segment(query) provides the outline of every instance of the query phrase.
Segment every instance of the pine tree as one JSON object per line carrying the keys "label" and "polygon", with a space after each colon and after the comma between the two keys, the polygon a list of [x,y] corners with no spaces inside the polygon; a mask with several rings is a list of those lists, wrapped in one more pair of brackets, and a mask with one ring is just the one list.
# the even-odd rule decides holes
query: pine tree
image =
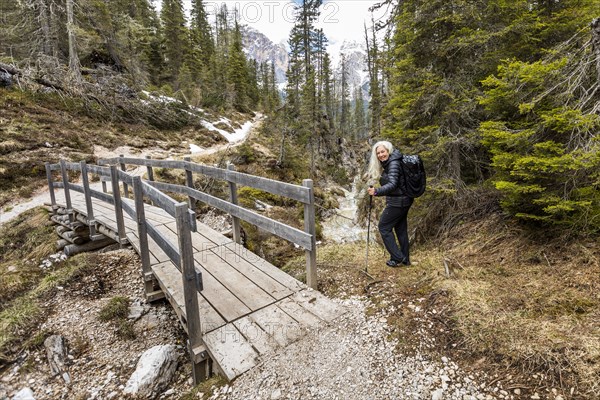
{"label": "pine tree", "polygon": [[349,99],[349,86],[346,56],[342,53],[340,62],[341,74],[340,81],[339,106],[340,110],[339,115],[339,123],[341,136],[345,138],[349,137],[350,130],[351,114]]}
{"label": "pine tree", "polygon": [[198,57],[201,62],[203,67],[208,67],[215,50],[212,32],[209,24],[203,0],[192,0],[191,4],[192,6],[190,17],[190,28],[191,42],[194,49],[198,54]]}
{"label": "pine tree", "polygon": [[183,10],[182,0],[163,0],[161,12],[161,17],[164,35],[164,46],[165,64],[167,71],[168,80],[174,83],[176,82],[181,68],[189,52],[189,35]]}
{"label": "pine tree", "polygon": [[240,33],[239,25],[236,21],[227,64],[227,84],[231,105],[240,111],[245,111],[247,108],[249,93],[251,86],[249,79],[247,63],[245,55],[243,51],[241,32]]}
{"label": "pine tree", "polygon": [[354,110],[353,113],[353,120],[354,130],[356,135],[356,139],[361,140],[366,138],[368,133],[366,120],[365,113],[365,105],[361,86],[356,86],[353,95]]}

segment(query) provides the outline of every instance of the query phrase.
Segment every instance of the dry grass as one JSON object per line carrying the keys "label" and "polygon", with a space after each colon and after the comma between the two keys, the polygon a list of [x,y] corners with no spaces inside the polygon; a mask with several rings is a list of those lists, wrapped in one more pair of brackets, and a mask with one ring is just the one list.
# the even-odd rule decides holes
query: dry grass
{"label": "dry grass", "polygon": [[600,387],[597,378],[600,374],[600,249],[596,241],[583,239],[567,243],[557,239],[539,239],[544,234],[536,233],[537,240],[531,239],[532,235],[517,228],[504,225],[498,217],[468,224],[455,231],[456,238],[446,244],[443,256],[457,267],[451,279],[439,279],[437,286],[451,292],[456,329],[463,338],[465,347],[475,353],[501,356],[527,373],[542,371],[555,379],[554,384],[569,393],[572,386],[579,395],[598,393]]}
{"label": "dry grass", "polygon": [[[378,308],[394,308],[387,321],[394,326],[402,352],[411,352],[423,339],[414,334],[428,324],[435,341],[432,351],[450,354],[465,367],[488,371],[507,387],[519,387],[524,397],[553,388],[566,399],[589,399],[599,393],[600,354],[600,246],[594,238],[568,242],[550,238],[540,239],[541,232],[528,232],[506,223],[497,215],[484,220],[465,223],[452,230],[443,242],[412,246],[413,267],[392,269],[385,266],[387,255],[379,245],[370,245],[368,270],[374,281],[361,272],[365,267],[365,244],[332,244],[319,247],[318,258],[319,289],[330,296],[367,295]],[[304,258],[300,256],[288,262],[285,269],[300,279],[304,277]],[[421,305],[428,320],[427,324],[405,311],[410,302]]]}
{"label": "dry grass", "polygon": [[44,210],[40,208],[23,213],[0,228],[0,311],[6,306],[8,302],[19,294],[34,286],[42,279],[43,275],[39,265],[42,260],[54,251],[55,235],[52,227],[48,225],[48,213]]}

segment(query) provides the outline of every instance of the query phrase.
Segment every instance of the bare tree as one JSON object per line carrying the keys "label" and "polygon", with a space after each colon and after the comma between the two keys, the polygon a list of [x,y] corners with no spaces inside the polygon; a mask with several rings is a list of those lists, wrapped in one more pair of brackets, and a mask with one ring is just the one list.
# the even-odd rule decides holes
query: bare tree
{"label": "bare tree", "polygon": [[69,67],[70,77],[73,83],[77,85],[81,85],[81,79],[80,64],[77,49],[76,43],[75,28],[73,12],[73,6],[74,0],[66,0],[67,22],[67,27],[69,50]]}

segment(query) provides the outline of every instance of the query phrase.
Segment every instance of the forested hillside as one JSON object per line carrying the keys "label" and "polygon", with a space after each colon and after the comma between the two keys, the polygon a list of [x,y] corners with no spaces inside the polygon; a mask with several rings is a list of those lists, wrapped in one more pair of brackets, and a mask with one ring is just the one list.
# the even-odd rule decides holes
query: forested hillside
{"label": "forested hillside", "polygon": [[[420,337],[404,305],[421,304],[428,316],[435,343],[432,350],[451,355],[476,369],[491,371],[511,392],[502,398],[559,399],[597,399],[600,367],[600,246],[600,3],[596,0],[385,0],[375,7],[390,10],[382,21],[365,15],[364,40],[367,50],[368,87],[356,87],[349,81],[345,56],[328,54],[328,38],[318,26],[323,0],[298,0],[288,41],[289,63],[285,82],[277,82],[273,62],[255,62],[242,46],[243,22],[224,6],[216,15],[207,15],[206,0],[191,0],[191,14],[184,13],[183,0],[164,0],[158,13],[151,0],[24,0],[0,2],[0,207],[45,184],[44,162],[63,157],[94,162],[94,146],[175,149],[187,140],[208,146],[221,140],[199,123],[202,118],[226,116],[241,123],[259,112],[267,115],[255,143],[239,146],[234,153],[200,160],[216,164],[232,160],[238,170],[294,183],[306,177],[314,178],[319,222],[335,211],[338,185],[348,188],[355,177],[362,178],[371,144],[388,138],[403,152],[423,156],[428,177],[426,194],[416,200],[409,214],[415,267],[391,272],[382,256],[372,251],[376,281],[367,283],[364,275],[349,273],[363,268],[364,244],[324,243],[319,249],[319,269],[327,276],[319,289],[332,296],[366,295],[387,312],[401,351],[409,352]],[[302,261],[292,259],[287,247],[248,227],[249,247],[302,279]],[[276,213],[297,224],[296,209],[263,194],[242,190],[242,201],[273,203]],[[357,179],[360,222],[365,225],[369,205],[362,194],[368,182]],[[8,262],[0,256],[0,282],[11,282]],[[373,201],[371,234],[375,236],[376,219],[384,204]],[[17,293],[26,290],[28,285],[19,283]]]}
{"label": "forested hillside", "polygon": [[390,31],[390,47],[384,59],[384,134],[427,155],[429,172],[436,177],[435,193],[459,209],[471,205],[472,191],[492,187],[498,190],[503,209],[525,223],[574,232],[597,232],[600,227],[599,208],[600,159],[598,138],[600,102],[600,62],[599,31],[600,3],[592,0],[570,1],[432,1],[424,3],[410,0],[398,2]]}

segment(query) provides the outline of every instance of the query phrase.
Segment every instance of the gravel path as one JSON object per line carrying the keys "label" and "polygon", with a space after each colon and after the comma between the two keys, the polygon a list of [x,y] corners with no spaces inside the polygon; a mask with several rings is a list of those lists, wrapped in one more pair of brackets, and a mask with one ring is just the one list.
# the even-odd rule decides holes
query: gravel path
{"label": "gravel path", "polygon": [[351,399],[355,400],[368,399],[427,399],[436,400],[449,399],[472,400],[513,398],[510,394],[495,387],[487,388],[485,384],[477,382],[478,378],[461,371],[456,364],[444,357],[439,360],[431,360],[418,353],[409,357],[396,352],[397,339],[390,339],[390,329],[387,324],[385,315],[366,316],[365,311],[369,302],[364,299],[354,298],[340,302],[348,308],[348,312],[335,321],[335,326],[321,328],[310,333],[302,340],[291,345],[259,366],[243,375],[231,384],[220,388],[210,399],[215,400],[251,399],[258,400],[295,399]]}

